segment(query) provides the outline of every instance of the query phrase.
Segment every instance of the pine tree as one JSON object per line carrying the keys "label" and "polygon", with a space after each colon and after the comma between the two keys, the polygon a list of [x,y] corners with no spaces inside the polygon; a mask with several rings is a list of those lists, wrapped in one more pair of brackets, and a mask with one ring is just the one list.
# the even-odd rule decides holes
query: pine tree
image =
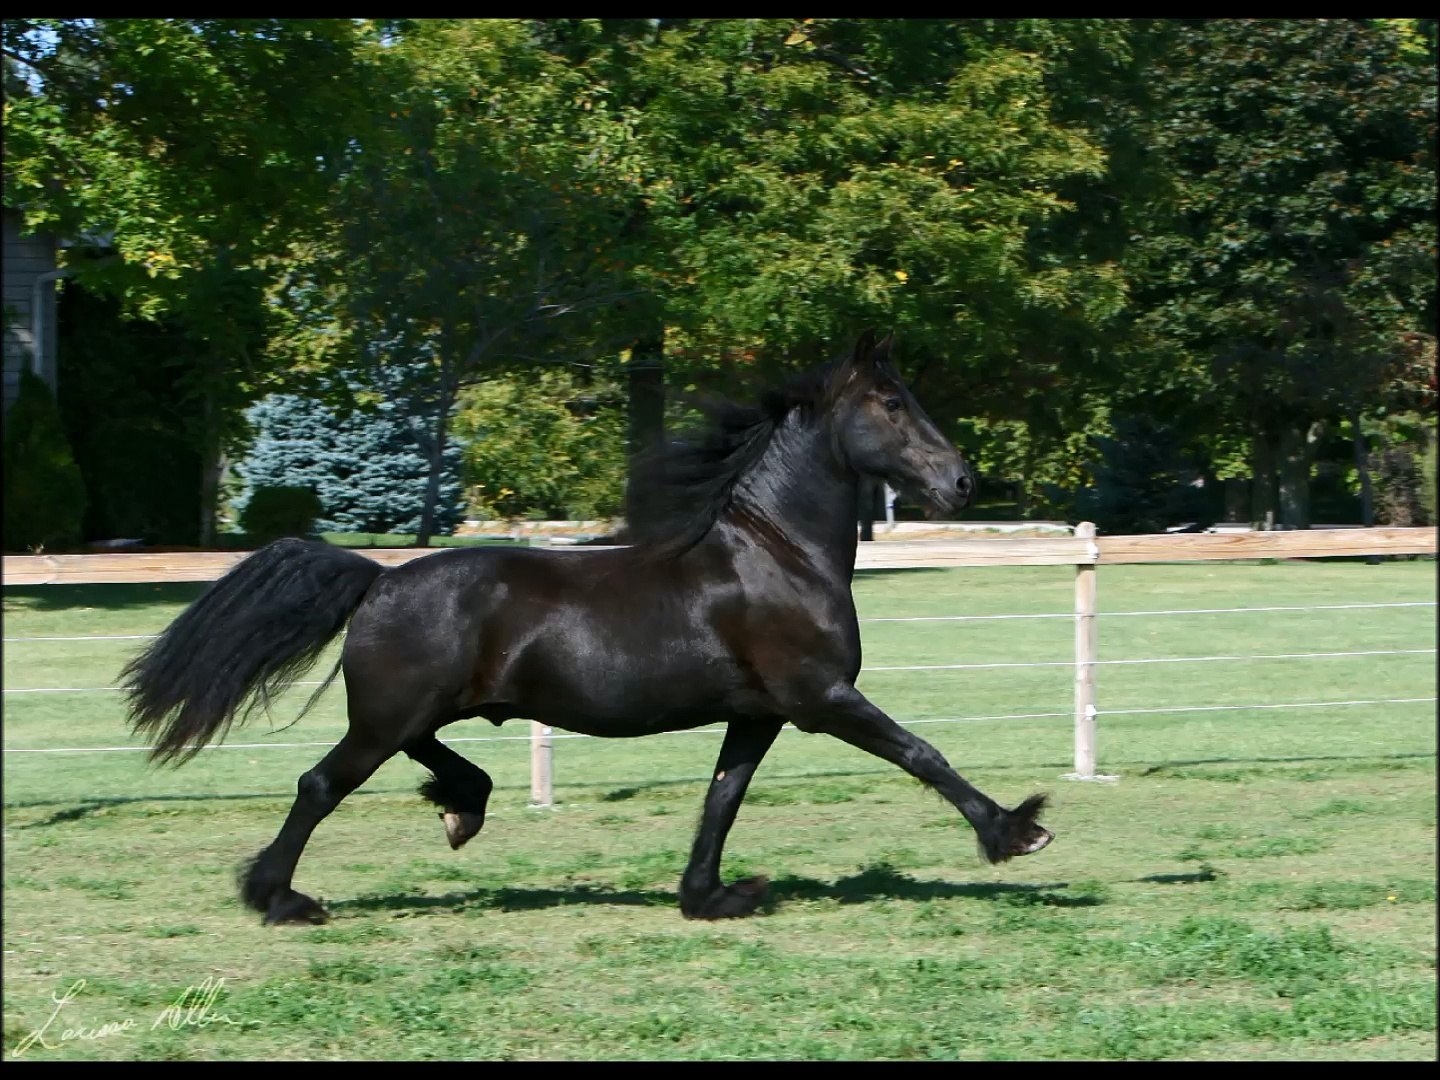
{"label": "pine tree", "polygon": [[[246,457],[236,468],[246,487],[235,503],[242,510],[254,489],[264,486],[308,487],[319,497],[324,511],[315,524],[318,531],[415,533],[418,529],[429,465],[415,430],[425,428],[428,411],[403,396],[391,397],[371,409],[356,410],[346,415],[320,401],[294,395],[273,395],[252,406],[247,415],[258,436]],[[450,533],[459,520],[462,489],[459,446],[447,446],[437,517],[437,532]]]}

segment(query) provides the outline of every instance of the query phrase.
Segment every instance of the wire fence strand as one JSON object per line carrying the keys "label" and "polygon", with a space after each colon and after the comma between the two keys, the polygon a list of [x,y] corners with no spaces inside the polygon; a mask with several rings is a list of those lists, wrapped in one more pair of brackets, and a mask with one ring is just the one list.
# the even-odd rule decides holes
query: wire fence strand
{"label": "wire fence strand", "polygon": [[[1229,661],[1333,658],[1367,656],[1433,654],[1438,650],[1434,648],[1271,654],[1252,654],[1162,658],[1148,658],[1090,661],[1095,665],[1132,665]],[[1076,661],[1017,662],[994,662],[990,663],[875,666],[862,667],[861,672],[886,672],[994,669],[1076,667]],[[54,687],[4,688],[5,694],[114,692],[123,691],[124,686],[70,688]],[[320,680],[295,681],[294,686],[322,686]]]}
{"label": "wire fence strand", "polygon": [[[1436,607],[1437,601],[1329,604],[1323,605],[1241,607],[1197,609],[1170,609],[1098,612],[1097,617],[1157,616],[1262,612],[1285,612]],[[859,619],[860,623],[959,622],[1034,619],[1073,619],[1074,612],[1052,613],[1010,613],[1002,614],[893,617],[868,617]],[[2,638],[4,643],[145,640],[157,638],[159,634],[133,634],[129,635],[39,636],[19,636]]]}
{"label": "wire fence strand", "polygon": [[[1099,711],[1100,716],[1137,715],[1339,707],[1436,702],[1436,696],[1383,699],[1358,699],[1335,701],[1206,706],[1175,706],[1133,709],[1110,709]],[[1072,713],[1067,711],[935,718],[896,721],[903,727],[926,725],[1070,717]],[[149,746],[121,746],[113,747],[26,748],[22,747],[5,747],[2,753],[94,753],[149,752]],[[242,750],[334,747],[335,743],[324,741],[301,742],[229,743],[207,745],[203,750]],[[518,736],[459,737],[440,740],[448,744],[511,742],[530,742],[531,735]],[[706,727],[680,731],[658,732],[651,737],[687,735],[724,735],[725,727]],[[599,736],[574,733],[553,733],[547,736],[553,740],[591,739]],[[797,730],[787,723],[785,731]]]}

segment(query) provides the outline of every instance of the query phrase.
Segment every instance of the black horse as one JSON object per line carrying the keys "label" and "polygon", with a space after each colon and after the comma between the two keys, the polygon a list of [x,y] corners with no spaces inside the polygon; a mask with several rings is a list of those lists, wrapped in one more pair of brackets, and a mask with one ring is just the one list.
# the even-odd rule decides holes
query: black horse
{"label": "black horse", "polygon": [[934,748],[894,721],[855,689],[862,649],[850,585],[857,551],[856,502],[860,474],[878,477],[939,512],[959,511],[974,498],[972,473],[907,390],[889,361],[891,341],[867,333],[848,355],[770,395],[758,407],[718,406],[705,439],[664,448],[642,473],[638,490],[650,493],[625,549],[557,552],[504,548],[452,549],[387,570],[354,552],[290,538],[260,549],[219,580],[124,670],[134,729],[153,736],[152,759],[183,761],[297,678],[350,619],[342,659],[350,719],[347,734],[298,782],[298,795],[281,831],[242,874],[241,894],[270,923],[325,920],[320,904],[291,888],[296,864],[313,829],[397,750],[433,772],[420,791],[440,808],[450,846],[457,849],[481,829],[493,781],[436,736],[445,725],[478,715],[498,724],[519,716],[595,737],[641,736],[722,722],[728,725],[678,898],[684,916],[707,919],[748,915],[763,900],[764,878],[724,885],[718,875],[722,848],[752,776],[786,721],[805,732],[827,733],[893,763],[936,790],[966,817],[991,863],[1038,851],[1054,837],[1035,821],[1046,800],[1037,794],[1008,811],[965,781]]}

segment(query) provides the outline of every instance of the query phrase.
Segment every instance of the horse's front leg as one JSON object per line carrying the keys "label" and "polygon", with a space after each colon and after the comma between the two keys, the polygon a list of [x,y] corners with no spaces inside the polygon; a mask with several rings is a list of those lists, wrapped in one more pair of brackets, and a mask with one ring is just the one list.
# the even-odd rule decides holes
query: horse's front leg
{"label": "horse's front leg", "polygon": [[679,897],[682,914],[688,918],[711,919],[739,917],[751,914],[763,899],[768,884],[764,878],[746,879],[727,887],[720,881],[719,868],[724,844],[752,776],[782,727],[782,720],[735,720],[728,726],[706,799],[690,860],[680,883]]}
{"label": "horse's front leg", "polygon": [[1013,810],[1004,809],[961,777],[934,747],[895,722],[851,685],[838,685],[817,698],[797,705],[789,719],[800,730],[830,734],[896,765],[933,788],[958,809],[975,830],[984,856],[993,864],[1043,849],[1054,835],[1034,821],[1046,803],[1044,795],[1033,795]]}

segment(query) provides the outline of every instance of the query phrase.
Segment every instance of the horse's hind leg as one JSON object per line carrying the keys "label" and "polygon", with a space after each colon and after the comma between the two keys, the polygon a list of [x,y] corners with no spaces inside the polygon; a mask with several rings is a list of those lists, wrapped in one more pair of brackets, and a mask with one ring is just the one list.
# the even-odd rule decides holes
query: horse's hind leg
{"label": "horse's hind leg", "polygon": [[275,841],[255,858],[241,878],[241,896],[248,905],[264,914],[266,925],[287,922],[323,922],[328,918],[323,908],[313,899],[290,888],[297,862],[313,830],[344,798],[363,783],[398,747],[358,737],[353,728],[317,765],[299,778],[297,798]]}
{"label": "horse's hind leg", "polygon": [[482,829],[493,782],[487,773],[431,735],[405,748],[407,755],[432,771],[433,775],[421,785],[420,793],[440,808],[448,842],[452,849],[458,849]]}
{"label": "horse's hind leg", "polygon": [[728,727],[708,792],[689,863],[680,883],[679,896],[682,914],[688,918],[715,919],[750,915],[763,899],[767,883],[763,878],[749,879],[727,887],[720,881],[719,868],[723,847],[753,774],[781,729],[783,721],[773,720],[732,722]]}
{"label": "horse's hind leg", "polygon": [[833,688],[820,702],[796,713],[791,722],[804,731],[827,733],[897,765],[937,791],[961,812],[976,832],[984,855],[992,864],[1039,851],[1050,843],[1054,835],[1035,821],[1046,802],[1044,795],[1031,796],[1013,810],[1006,810],[963,779],[934,747],[899,725],[851,686]]}

